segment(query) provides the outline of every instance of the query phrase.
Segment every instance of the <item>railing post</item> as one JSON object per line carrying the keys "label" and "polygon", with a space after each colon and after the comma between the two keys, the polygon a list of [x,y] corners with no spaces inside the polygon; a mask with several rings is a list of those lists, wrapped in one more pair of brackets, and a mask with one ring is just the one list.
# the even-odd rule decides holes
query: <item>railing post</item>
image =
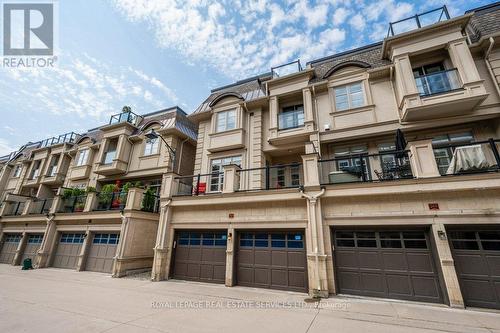
{"label": "railing post", "polygon": [[199,185],[201,180],[201,176],[199,173],[197,176],[196,190],[195,191],[197,197],[199,194]]}
{"label": "railing post", "polygon": [[[178,188],[178,182],[175,178],[178,176],[176,173],[170,172],[163,175],[162,186],[160,194],[160,197],[163,197],[170,198],[176,194],[177,194]],[[192,191],[191,189],[191,193],[192,195]]]}
{"label": "railing post", "polygon": [[360,155],[360,163],[361,173],[362,181],[365,182],[367,181],[367,179],[365,171],[365,165],[364,156],[362,155]]}
{"label": "railing post", "polygon": [[97,193],[95,192],[91,192],[87,194],[84,210],[82,211],[87,212],[93,211],[93,209],[94,209],[97,197]]}
{"label": "railing post", "polygon": [[490,146],[492,150],[497,164],[497,168],[500,168],[500,155],[499,153],[496,145],[493,138],[488,139]]}
{"label": "railing post", "polygon": [[266,172],[265,179],[265,189],[268,190],[269,190],[270,186],[270,169],[269,165],[266,165],[265,174]]}
{"label": "railing post", "polygon": [[40,214],[43,214],[45,207],[47,199],[44,199],[42,203],[41,209],[40,210]]}
{"label": "railing post", "polygon": [[140,188],[130,188],[127,197],[125,207],[126,210],[141,210],[142,206],[142,202],[144,193],[145,190]]}

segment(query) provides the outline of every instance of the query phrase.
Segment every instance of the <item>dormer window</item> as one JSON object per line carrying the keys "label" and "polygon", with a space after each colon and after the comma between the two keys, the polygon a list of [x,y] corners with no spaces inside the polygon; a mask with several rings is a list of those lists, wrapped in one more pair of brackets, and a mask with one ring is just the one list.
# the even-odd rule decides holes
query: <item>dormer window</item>
{"label": "dormer window", "polygon": [[279,128],[280,130],[296,128],[304,126],[304,107],[302,103],[297,105],[283,107],[279,115]]}
{"label": "dormer window", "polygon": [[59,161],[60,157],[59,153],[58,155],[53,156],[47,175],[47,176],[52,177],[53,177],[56,175]]}
{"label": "dormer window", "polygon": [[87,162],[89,154],[89,149],[88,148],[80,150],[78,154],[77,161],[76,165],[79,166],[85,165]]}
{"label": "dormer window", "polygon": [[233,109],[232,110],[217,112],[216,117],[216,132],[221,132],[231,130],[236,128],[236,111],[237,110]]}
{"label": "dormer window", "polygon": [[159,149],[159,138],[155,138],[151,139],[147,138],[145,142],[144,151],[144,156],[153,155],[158,153]]}
{"label": "dormer window", "polygon": [[29,179],[35,179],[39,176],[40,172],[41,161],[39,160],[35,161],[34,160],[33,168],[30,175]]}
{"label": "dormer window", "polygon": [[104,157],[104,162],[102,163],[106,165],[108,164],[112,164],[116,156],[116,152],[118,143],[118,138],[112,138],[114,139],[110,139],[109,144],[108,142],[107,150]]}

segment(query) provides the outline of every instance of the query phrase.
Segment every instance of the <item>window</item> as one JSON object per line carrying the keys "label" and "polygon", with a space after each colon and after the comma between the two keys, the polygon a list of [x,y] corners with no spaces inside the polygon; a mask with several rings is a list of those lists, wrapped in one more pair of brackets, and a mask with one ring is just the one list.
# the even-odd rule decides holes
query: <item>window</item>
{"label": "window", "polygon": [[153,139],[146,139],[145,145],[144,148],[144,154],[145,156],[157,154],[159,150],[159,138],[155,138]]}
{"label": "window", "polygon": [[352,84],[334,88],[335,104],[335,110],[340,111],[350,109],[358,107],[365,105],[364,94],[362,84],[362,82]]}
{"label": "window", "polygon": [[93,244],[118,244],[119,238],[119,234],[95,234],[93,240]]}
{"label": "window", "polygon": [[31,172],[30,175],[29,179],[32,179],[30,180],[37,178],[39,176],[40,170],[41,161],[39,160],[33,162],[33,167]]}
{"label": "window", "polygon": [[47,176],[52,177],[56,175],[57,171],[58,164],[59,162],[60,156],[59,154],[52,157]]}
{"label": "window", "polygon": [[232,110],[219,112],[216,115],[216,132],[221,132],[230,130],[236,128],[236,110]]}
{"label": "window", "polygon": [[236,165],[241,166],[241,156],[235,156],[219,159],[215,159],[211,161],[211,171],[212,175],[210,177],[210,191],[214,192],[218,192],[222,191],[223,181],[223,166],[232,164]]}
{"label": "window", "polygon": [[22,169],[22,165],[17,165],[14,170],[13,177],[16,178],[20,177],[20,176]]}
{"label": "window", "polygon": [[77,234],[67,233],[69,234],[63,233],[65,234],[62,234],[60,239],[60,243],[71,243],[82,244],[85,236],[84,234]]}
{"label": "window", "polygon": [[361,164],[361,159],[363,159],[363,167],[366,179],[371,180],[370,174],[368,157],[364,157],[364,155],[368,155],[367,148],[366,146],[355,146],[357,147],[352,147],[337,149],[335,149],[335,158],[336,166],[337,170],[347,172],[361,176],[362,175]]}
{"label": "window", "polygon": [[118,142],[118,140],[116,137],[115,139],[111,139],[108,144],[107,150],[104,157],[104,164],[109,164],[113,163],[114,158],[115,159]]}
{"label": "window", "polygon": [[279,115],[279,129],[283,130],[284,129],[289,129],[304,126],[304,108],[302,104],[299,105],[289,106],[282,109]]}
{"label": "window", "polygon": [[457,72],[456,70],[446,70],[443,62],[434,63],[418,67],[413,69],[413,73],[417,88],[421,96],[441,93],[460,88],[460,83]]}
{"label": "window", "polygon": [[446,174],[448,168],[454,153],[454,147],[447,147],[445,146],[456,144],[469,143],[475,141],[471,132],[466,132],[460,133],[448,134],[437,136],[432,139],[433,148],[436,161],[440,174]]}
{"label": "window", "polygon": [[42,243],[43,237],[43,235],[29,235],[28,239],[28,243],[31,244],[38,244]]}
{"label": "window", "polygon": [[75,165],[80,166],[85,165],[87,162],[89,154],[89,149],[87,148],[79,151],[77,159],[77,164]]}

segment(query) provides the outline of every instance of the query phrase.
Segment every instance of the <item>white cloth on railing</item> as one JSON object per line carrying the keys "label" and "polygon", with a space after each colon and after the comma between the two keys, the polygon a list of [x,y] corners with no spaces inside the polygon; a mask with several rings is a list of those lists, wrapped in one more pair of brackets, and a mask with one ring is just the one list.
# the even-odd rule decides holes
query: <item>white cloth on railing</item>
{"label": "white cloth on railing", "polygon": [[491,165],[487,158],[481,145],[477,145],[457,147],[454,152],[452,159],[446,173],[449,174],[453,174],[463,172],[486,169],[492,166]]}

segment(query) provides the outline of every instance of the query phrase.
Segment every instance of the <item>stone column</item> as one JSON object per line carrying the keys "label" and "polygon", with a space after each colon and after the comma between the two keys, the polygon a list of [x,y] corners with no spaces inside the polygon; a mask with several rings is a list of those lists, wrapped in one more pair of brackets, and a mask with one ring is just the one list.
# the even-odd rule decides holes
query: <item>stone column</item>
{"label": "stone column", "polygon": [[172,207],[169,206],[170,202],[170,199],[164,199],[168,202],[161,202],[161,211],[156,242],[154,249],[154,257],[151,281],[158,281],[167,279],[169,275],[169,266],[173,242],[173,232],[170,227],[170,225],[172,214]]}
{"label": "stone column", "polygon": [[409,142],[407,146],[410,151],[410,161],[412,172],[414,177],[418,178],[422,178],[439,177],[440,175],[435,158],[433,149],[432,144],[432,140],[423,140],[417,141]]}
{"label": "stone column", "polygon": [[113,266],[112,273],[112,277],[119,277],[123,276],[123,270],[121,266],[122,261],[121,260],[125,254],[125,245],[127,242],[129,228],[130,222],[130,218],[122,215],[121,218],[122,222],[121,225],[119,242],[115,253]]}
{"label": "stone column", "polygon": [[328,287],[327,265],[326,264],[327,257],[325,253],[323,234],[323,228],[321,206],[319,197],[324,194],[324,188],[321,192],[311,195],[303,193],[303,195],[307,200],[308,225],[306,229],[306,241],[307,259],[309,286],[309,294],[313,297],[328,297],[329,292]]}
{"label": "stone column", "polygon": [[142,201],[143,197],[144,189],[138,188],[130,188],[127,196],[127,200],[125,208],[127,210],[141,210],[142,206]]}
{"label": "stone column", "polygon": [[91,192],[87,194],[87,196],[84,209],[83,212],[89,212],[93,211],[96,206],[97,202],[97,193],[95,192]]}
{"label": "stone column", "polygon": [[77,271],[83,271],[85,268],[86,261],[90,247],[91,241],[92,236],[90,231],[88,229],[85,234],[85,236],[81,249],[80,253],[78,256],[76,268]]}
{"label": "stone column", "polygon": [[35,258],[34,267],[39,268],[43,268],[48,267],[49,263],[50,255],[54,246],[56,235],[57,235],[56,222],[54,221],[55,215],[50,215],[50,213],[46,221],[47,222],[43,237],[42,242]]}
{"label": "stone column", "polygon": [[34,199],[30,198],[31,199],[27,199],[24,203],[24,206],[22,210],[22,215],[28,215],[31,209],[31,208],[34,204]]}
{"label": "stone column", "polygon": [[304,178],[303,183],[304,187],[319,186],[320,184],[319,177],[318,156],[315,152],[310,154],[302,155],[303,173]]}
{"label": "stone column", "polygon": [[240,175],[238,171],[240,167],[236,165],[225,165],[224,167],[223,165],[224,179],[222,193],[233,193],[238,190],[239,190],[240,186]]}
{"label": "stone column", "polygon": [[232,287],[234,284],[234,279],[233,281],[234,273],[233,274],[234,266],[234,251],[236,239],[236,234],[234,229],[231,225],[227,231],[227,239],[226,260],[226,264],[225,285],[228,287]]}
{"label": "stone column", "polygon": [[13,260],[12,265],[20,265],[22,256],[27,243],[28,235],[25,231],[24,233],[23,231],[21,239],[16,250],[16,252]]}
{"label": "stone column", "polygon": [[447,47],[449,52],[450,58],[452,62],[454,67],[457,68],[463,84],[467,84],[472,82],[476,82],[481,80],[480,76],[466,41],[465,36],[464,38],[454,41],[448,43]]}
{"label": "stone column", "polygon": [[432,236],[436,245],[439,262],[441,268],[446,289],[451,307],[464,308],[464,302],[455,268],[454,262],[448,240],[445,228],[442,223],[434,223],[431,228]]}
{"label": "stone column", "polygon": [[178,186],[178,181],[174,178],[180,175],[173,172],[168,172],[163,175],[161,192],[160,196],[163,198],[170,198],[176,194],[177,194]]}

